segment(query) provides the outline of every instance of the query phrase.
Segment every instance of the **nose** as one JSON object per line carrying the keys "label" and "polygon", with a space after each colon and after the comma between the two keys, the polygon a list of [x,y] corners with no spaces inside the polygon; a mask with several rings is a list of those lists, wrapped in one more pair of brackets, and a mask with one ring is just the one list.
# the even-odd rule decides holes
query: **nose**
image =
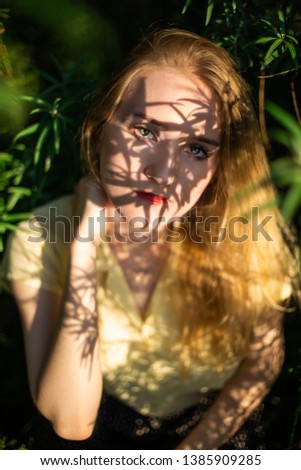
{"label": "nose", "polygon": [[152,154],[152,160],[146,165],[144,169],[144,173],[147,178],[156,182],[159,186],[166,187],[171,185],[175,179],[176,175],[177,165],[177,158],[175,149],[172,144],[172,142],[168,142],[160,145],[155,154]]}

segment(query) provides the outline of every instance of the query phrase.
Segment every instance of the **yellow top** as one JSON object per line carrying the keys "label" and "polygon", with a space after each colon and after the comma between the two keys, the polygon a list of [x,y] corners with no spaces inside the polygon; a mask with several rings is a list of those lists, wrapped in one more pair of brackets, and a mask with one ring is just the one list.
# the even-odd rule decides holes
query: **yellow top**
{"label": "yellow top", "polygon": [[[180,359],[181,350],[179,317],[183,314],[183,303],[179,302],[181,292],[176,275],[175,265],[177,258],[177,250],[172,250],[167,262],[161,272],[149,304],[145,321],[141,316],[122,270],[108,243],[104,240],[100,245],[97,260],[97,274],[98,288],[97,295],[100,331],[100,341],[105,390],[142,414],[160,417],[166,416],[182,408],[196,404],[204,393],[214,389],[220,389],[233,374],[241,361],[237,358],[225,358],[222,371],[206,364],[206,342],[204,338],[203,357],[186,364],[183,372]],[[34,217],[29,222],[21,222],[19,231],[15,232],[9,239],[1,268],[2,283],[13,280],[21,280],[54,292],[63,293],[67,270],[70,245],[70,222],[72,215],[72,196],[66,196],[35,210]]]}

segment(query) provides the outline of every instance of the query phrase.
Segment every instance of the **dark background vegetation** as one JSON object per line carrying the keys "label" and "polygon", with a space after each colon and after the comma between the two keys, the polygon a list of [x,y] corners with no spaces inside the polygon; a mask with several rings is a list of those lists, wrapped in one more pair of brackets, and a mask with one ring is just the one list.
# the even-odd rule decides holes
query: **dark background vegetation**
{"label": "dark background vegetation", "polygon": [[[54,0],[47,2],[36,0],[2,0],[0,10],[0,253],[4,251],[8,233],[15,228],[17,222],[27,217],[32,208],[57,196],[71,192],[82,171],[79,149],[79,129],[89,101],[87,97],[111,72],[116,64],[149,28],[164,26],[179,26],[209,37],[225,47],[235,58],[241,72],[250,84],[257,106],[261,129],[270,161],[274,181],[279,191],[279,202],[283,215],[293,228],[300,246],[301,208],[301,68],[300,36],[301,28],[301,12],[300,1],[232,0]],[[11,296],[3,290],[0,297],[0,449],[26,448],[29,442],[34,413],[27,385],[20,320],[17,309]],[[300,311],[297,306],[296,311],[285,315],[286,357],[281,374],[265,401],[265,424],[267,431],[268,449],[301,449],[301,328]]]}

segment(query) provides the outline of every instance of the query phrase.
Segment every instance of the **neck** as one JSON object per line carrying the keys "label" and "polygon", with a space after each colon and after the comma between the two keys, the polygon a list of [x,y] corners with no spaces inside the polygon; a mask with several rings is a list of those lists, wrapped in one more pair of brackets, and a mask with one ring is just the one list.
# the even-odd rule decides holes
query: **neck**
{"label": "neck", "polygon": [[113,224],[113,226],[109,227],[107,231],[107,235],[112,244],[119,245],[125,245],[131,247],[143,246],[146,249],[155,246],[161,246],[166,243],[166,239],[167,229],[163,227],[159,229],[147,231],[143,229],[127,230],[127,227],[123,228],[123,230],[120,230],[120,226],[117,226]]}

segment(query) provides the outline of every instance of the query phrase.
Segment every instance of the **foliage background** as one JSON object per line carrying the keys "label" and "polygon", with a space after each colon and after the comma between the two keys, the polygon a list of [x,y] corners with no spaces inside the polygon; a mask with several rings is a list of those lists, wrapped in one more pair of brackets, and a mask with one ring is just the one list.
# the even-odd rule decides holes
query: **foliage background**
{"label": "foliage background", "polygon": [[[53,0],[42,5],[38,0],[2,0],[0,10],[0,253],[5,249],[8,233],[15,229],[17,221],[27,218],[32,208],[63,194],[70,193],[83,170],[79,154],[79,129],[89,102],[89,95],[111,72],[116,64],[150,27],[179,26],[209,37],[225,47],[236,59],[239,69],[250,84],[257,104],[258,115],[275,183],[279,191],[279,204],[284,216],[292,226],[300,243],[301,208],[301,84],[300,65],[301,7],[299,1],[233,0],[126,0],[122,3],[118,0]],[[19,316],[12,297],[3,291],[0,298],[0,449],[13,449],[27,447],[35,412],[28,391]],[[301,448],[301,358],[300,311],[297,307],[296,312],[286,315],[285,325],[286,345],[286,360],[281,374],[265,401],[265,421],[269,449]]]}

